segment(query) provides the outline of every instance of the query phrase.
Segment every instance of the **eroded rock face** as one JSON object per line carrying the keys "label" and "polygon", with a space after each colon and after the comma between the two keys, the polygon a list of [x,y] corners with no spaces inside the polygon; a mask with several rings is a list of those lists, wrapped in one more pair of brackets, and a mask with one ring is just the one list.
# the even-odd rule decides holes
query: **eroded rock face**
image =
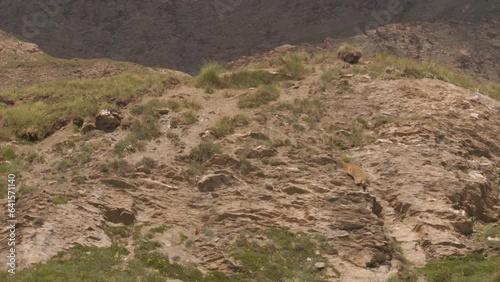
{"label": "eroded rock face", "polygon": [[234,178],[230,173],[223,171],[222,172],[218,172],[211,174],[206,175],[197,183],[198,189],[201,192],[210,192],[214,191],[219,188],[225,186],[230,185],[234,182]]}

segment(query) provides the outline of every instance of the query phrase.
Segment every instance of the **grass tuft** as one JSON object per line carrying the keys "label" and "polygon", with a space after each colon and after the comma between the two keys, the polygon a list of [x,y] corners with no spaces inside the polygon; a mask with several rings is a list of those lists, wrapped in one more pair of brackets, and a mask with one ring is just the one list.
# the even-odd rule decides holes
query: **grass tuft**
{"label": "grass tuft", "polygon": [[213,62],[209,62],[202,67],[199,73],[195,78],[195,82],[197,87],[202,88],[223,88],[227,85],[221,80],[220,76],[225,70],[223,66],[220,63],[212,61]]}
{"label": "grass tuft", "polygon": [[216,154],[221,153],[221,148],[218,144],[211,142],[203,142],[196,147],[192,149],[190,155],[192,159],[196,162],[200,164],[202,164],[209,160],[212,156]]}
{"label": "grass tuft", "polygon": [[263,105],[269,104],[269,103],[278,99],[280,95],[279,90],[276,86],[272,85],[263,85],[255,93],[248,95],[240,97],[238,104],[239,108],[257,108]]}
{"label": "grass tuft", "polygon": [[210,128],[211,133],[212,133],[215,138],[221,138],[234,133],[236,128],[248,125],[249,122],[247,117],[243,115],[236,115],[232,117],[227,116],[222,118],[221,119],[214,127]]}

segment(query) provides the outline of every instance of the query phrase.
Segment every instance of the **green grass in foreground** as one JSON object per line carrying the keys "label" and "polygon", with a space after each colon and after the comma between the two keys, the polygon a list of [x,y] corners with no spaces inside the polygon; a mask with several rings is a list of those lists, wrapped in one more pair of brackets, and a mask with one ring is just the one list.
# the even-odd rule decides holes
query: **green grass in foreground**
{"label": "green grass in foreground", "polygon": [[[326,259],[315,253],[319,250],[321,254],[335,252],[331,246],[321,237],[316,237],[303,233],[293,233],[284,229],[270,229],[257,233],[266,239],[258,243],[254,240],[256,233],[245,232],[236,243],[227,253],[240,263],[239,270],[232,273],[224,273],[217,271],[212,271],[204,275],[201,271],[191,266],[182,265],[171,261],[164,255],[157,252],[161,244],[152,239],[156,230],[150,230],[150,234],[142,237],[139,226],[135,226],[132,239],[136,240],[135,257],[124,260],[129,253],[125,248],[114,245],[107,248],[101,248],[78,246],[71,249],[65,253],[61,253],[44,264],[34,264],[29,268],[18,271],[15,275],[11,275],[6,272],[0,272],[0,281],[29,282],[128,282],[134,281],[153,282],[163,281],[167,278],[193,282],[240,282],[263,281],[305,281],[309,282],[322,281],[321,273],[314,268],[314,264],[321,261],[327,263]],[[130,231],[124,232],[119,230],[118,236],[131,236]],[[306,260],[311,257],[311,261]]]}
{"label": "green grass in foreground", "polygon": [[482,254],[471,254],[464,257],[457,257],[440,260],[435,260],[431,261],[423,268],[417,270],[418,274],[424,274],[429,282],[500,282],[500,257],[485,258]]}

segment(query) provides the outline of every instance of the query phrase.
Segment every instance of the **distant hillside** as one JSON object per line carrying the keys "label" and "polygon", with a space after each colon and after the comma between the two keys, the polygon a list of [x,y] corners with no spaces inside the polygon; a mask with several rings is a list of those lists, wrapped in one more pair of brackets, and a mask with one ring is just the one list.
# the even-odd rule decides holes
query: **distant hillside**
{"label": "distant hillside", "polygon": [[349,35],[390,22],[411,21],[433,21],[447,19],[457,19],[469,21],[479,21],[500,16],[500,3],[491,1],[453,0],[429,1],[359,0],[355,1],[337,0],[313,0],[309,1],[289,0],[262,1],[258,0],[242,1],[219,0],[205,1],[158,0],[148,1],[114,1],[105,3],[79,0],[69,1],[47,1],[42,6],[40,1],[29,0],[25,1],[1,1],[0,6],[0,28],[13,34],[22,39],[37,43],[45,52],[56,57],[107,58],[131,61],[151,66],[160,66],[196,73],[201,62],[208,59],[227,60],[269,49],[286,42],[317,41],[327,36]]}

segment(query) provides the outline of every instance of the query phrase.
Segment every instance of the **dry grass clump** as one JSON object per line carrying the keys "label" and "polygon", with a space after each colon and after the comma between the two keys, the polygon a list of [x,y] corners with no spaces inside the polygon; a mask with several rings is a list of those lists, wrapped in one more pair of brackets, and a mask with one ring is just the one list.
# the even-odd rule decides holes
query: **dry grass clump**
{"label": "dry grass clump", "polygon": [[262,85],[255,93],[243,96],[239,99],[238,104],[239,108],[257,108],[263,105],[269,104],[269,103],[278,99],[280,95],[279,90],[275,85]]}

